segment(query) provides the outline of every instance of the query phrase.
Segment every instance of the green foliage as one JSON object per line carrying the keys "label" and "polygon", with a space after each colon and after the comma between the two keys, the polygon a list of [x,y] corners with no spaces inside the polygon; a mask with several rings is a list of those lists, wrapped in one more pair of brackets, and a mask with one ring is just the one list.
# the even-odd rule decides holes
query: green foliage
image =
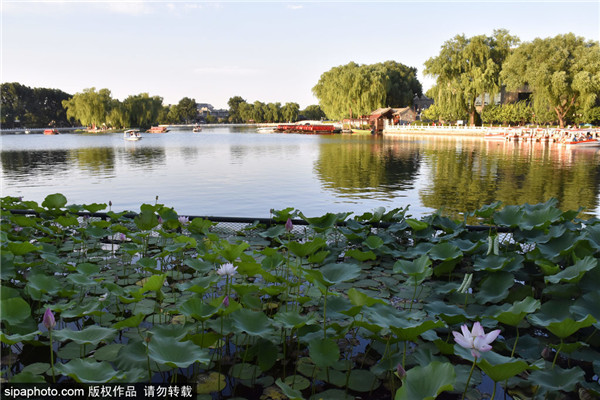
{"label": "green foliage", "polygon": [[312,91],[319,100],[320,107],[329,119],[341,119],[345,117],[354,117],[369,114],[374,110],[381,107],[405,107],[411,105],[414,95],[422,95],[422,88],[416,77],[416,69],[393,61],[387,61],[383,63],[368,65],[360,65],[353,62],[333,68],[322,74],[317,84],[313,87]]}
{"label": "green foliage", "polygon": [[[434,398],[446,390],[451,398],[480,389],[481,370],[511,393],[514,389],[572,397],[579,388],[593,386],[600,356],[600,343],[593,333],[598,328],[600,221],[577,219],[577,212],[562,212],[555,201],[504,207],[498,202],[475,211],[472,215],[496,225],[483,230],[471,229],[438,213],[419,219],[406,217],[406,211],[377,209],[352,219],[347,212],[308,218],[293,208],[273,212],[275,223],[282,228],[287,218],[301,216],[307,224],[300,232],[253,224],[238,231],[218,229],[211,222],[197,218],[188,224],[178,223],[176,211],[161,204],[143,204],[137,216],[109,213],[106,220],[78,220],[78,210],[96,209],[104,205],[69,205],[63,195],[48,195],[42,205],[3,197],[3,208],[22,208],[25,204],[39,213],[25,216],[2,213],[1,333],[0,340],[5,352],[10,347],[17,361],[4,375],[8,382],[50,382],[53,374],[80,382],[144,382],[174,379],[175,373],[212,395],[227,388],[233,397],[241,394],[229,382],[233,380],[258,392],[273,384],[290,398],[311,398],[313,388],[323,398],[367,397],[374,393],[387,398]],[[501,329],[491,352],[483,352],[468,383],[470,351],[452,342],[452,332],[479,320],[486,330]],[[28,346],[59,356],[53,369],[45,362],[29,362]],[[57,325],[50,333],[39,323],[47,307],[55,314]],[[231,275],[218,275],[217,268],[228,260],[238,269]],[[485,243],[492,237],[501,237],[497,252],[489,253]],[[408,372],[400,375],[399,364]],[[51,335],[54,347],[47,345]]]}
{"label": "green foliage", "polygon": [[428,92],[428,96],[434,99],[439,114],[445,120],[456,120],[463,115],[469,115],[469,124],[474,126],[477,112],[475,106],[475,98],[487,94],[493,95],[499,92],[501,87],[500,74],[503,63],[510,51],[511,47],[519,41],[516,37],[512,36],[505,30],[494,30],[493,36],[488,37],[483,35],[468,38],[463,35],[458,35],[444,43],[438,56],[426,60],[424,74],[436,77],[436,85]]}
{"label": "green foliage", "polygon": [[523,44],[513,51],[503,66],[501,76],[508,89],[514,89],[527,84],[533,94],[533,104],[535,113],[542,115],[549,111],[553,112],[561,128],[569,121],[572,113],[575,109],[587,110],[594,105],[600,90],[600,47],[598,41],[587,41],[583,38],[570,33],[551,38],[537,39]]}
{"label": "green foliage", "polygon": [[66,112],[62,106],[62,102],[67,100],[72,96],[58,89],[36,88],[32,88],[16,83],[2,83],[0,86],[0,121],[3,128],[7,128],[24,127],[33,128],[53,126],[68,126],[71,122]]}

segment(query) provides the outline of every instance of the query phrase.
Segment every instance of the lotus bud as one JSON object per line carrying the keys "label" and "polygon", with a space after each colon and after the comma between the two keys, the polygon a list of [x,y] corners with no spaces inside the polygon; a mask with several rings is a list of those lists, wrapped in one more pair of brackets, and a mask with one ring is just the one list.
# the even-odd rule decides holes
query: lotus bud
{"label": "lotus bud", "polygon": [[396,373],[399,378],[402,379],[405,377],[406,377],[406,372],[405,370],[400,363],[399,363],[396,368]]}
{"label": "lotus bud", "polygon": [[291,219],[289,218],[288,218],[285,224],[285,228],[287,232],[291,232],[293,228],[293,224]]}
{"label": "lotus bud", "polygon": [[43,321],[42,321],[44,325],[48,330],[52,330],[55,326],[56,325],[56,321],[54,316],[50,308],[47,308],[43,316]]}
{"label": "lotus bud", "polygon": [[223,304],[226,308],[229,307],[229,298],[228,296],[224,296],[226,297],[224,298],[222,304],[223,302]]}

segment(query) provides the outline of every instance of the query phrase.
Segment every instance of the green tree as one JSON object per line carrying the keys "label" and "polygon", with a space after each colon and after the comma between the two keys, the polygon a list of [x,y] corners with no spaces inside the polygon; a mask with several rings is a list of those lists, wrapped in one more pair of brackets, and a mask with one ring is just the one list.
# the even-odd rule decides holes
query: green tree
{"label": "green tree", "polygon": [[62,101],[70,99],[72,96],[58,89],[38,88],[32,88],[16,83],[4,83],[0,85],[1,100],[1,122],[3,127],[8,128],[13,128],[17,126],[37,127],[70,125],[65,109],[62,106]]}
{"label": "green tree", "polygon": [[77,119],[85,126],[100,125],[106,123],[109,114],[111,110],[112,101],[110,89],[100,89],[97,93],[95,88],[93,87],[85,90],[81,93],[76,93],[71,99],[62,101],[62,105],[67,111],[67,117]]}
{"label": "green tree", "polygon": [[138,95],[128,96],[123,102],[123,104],[125,119],[128,123],[127,126],[134,126],[146,128],[158,122],[158,117],[162,110],[162,98],[158,96],[154,96],[150,97],[148,93],[142,93]]}
{"label": "green tree", "polygon": [[267,108],[265,112],[265,120],[268,122],[280,122],[282,118],[281,111],[281,104],[278,102],[274,103],[269,103],[267,104]]}
{"label": "green tree", "polygon": [[322,74],[317,84],[313,87],[312,91],[318,99],[322,110],[330,119],[339,119],[349,116],[362,115],[370,113],[375,109],[383,106],[400,107],[411,105],[412,100],[416,94],[421,95],[422,91],[421,85],[416,78],[416,69],[393,61],[369,65],[360,65],[352,62],[348,64],[336,67]]}
{"label": "green tree", "polygon": [[189,123],[191,121],[195,121],[198,115],[197,104],[195,100],[187,97],[183,97],[176,106],[177,110],[178,120],[177,122]]}
{"label": "green tree", "polygon": [[299,112],[299,105],[296,103],[292,102],[288,102],[283,106],[281,110],[282,112],[282,116],[284,120],[289,122],[293,122],[297,121],[298,116]]}
{"label": "green tree", "polygon": [[320,120],[326,117],[325,113],[322,110],[319,105],[308,105],[304,110],[300,111],[300,113],[305,119],[312,120]]}
{"label": "green tree", "polygon": [[543,114],[544,110],[551,109],[556,114],[560,127],[564,127],[566,119],[578,108],[584,110],[593,106],[600,89],[600,49],[598,41],[587,41],[583,38],[571,33],[543,39],[538,38],[533,41],[522,44],[507,58],[502,70],[502,77],[508,89],[514,89],[527,84],[532,91],[536,116]]}
{"label": "green tree", "polygon": [[495,30],[493,36],[489,37],[482,35],[468,38],[463,35],[457,35],[452,39],[445,42],[438,56],[428,59],[425,64],[424,74],[436,77],[436,87],[431,89],[431,94],[442,113],[450,115],[468,114],[470,126],[475,124],[477,111],[475,105],[477,97],[483,97],[486,93],[493,95],[500,91],[500,79],[499,75],[504,61],[509,53],[511,47],[519,42],[518,38],[512,36],[505,30]]}
{"label": "green tree", "polygon": [[240,109],[240,105],[247,102],[240,96],[235,96],[228,99],[229,113],[229,121],[233,123],[242,123],[245,119],[241,116]]}

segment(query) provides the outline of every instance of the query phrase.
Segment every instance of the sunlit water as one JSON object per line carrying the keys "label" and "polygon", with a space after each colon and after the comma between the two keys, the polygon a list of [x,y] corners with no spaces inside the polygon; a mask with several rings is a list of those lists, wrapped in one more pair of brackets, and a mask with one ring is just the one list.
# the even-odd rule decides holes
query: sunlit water
{"label": "sunlit water", "polygon": [[456,217],[497,200],[507,204],[538,203],[556,197],[563,210],[585,207],[588,215],[600,216],[600,152],[596,149],[569,149],[553,144],[496,142],[474,137],[456,137],[403,135],[376,137],[369,135],[338,135],[260,134],[253,129],[205,128],[202,132],[172,131],[165,134],[143,134],[143,140],[136,142],[125,141],[120,134],[1,135],[2,196],[19,196],[40,202],[50,193],[63,193],[71,204],[112,202],[112,210],[139,210],[140,204],[159,202],[175,209],[179,214],[217,216],[268,217],[271,209],[296,208],[308,216],[316,216],[331,212],[353,212],[358,215],[381,206],[390,209],[409,206],[409,215],[420,216],[439,210]]}

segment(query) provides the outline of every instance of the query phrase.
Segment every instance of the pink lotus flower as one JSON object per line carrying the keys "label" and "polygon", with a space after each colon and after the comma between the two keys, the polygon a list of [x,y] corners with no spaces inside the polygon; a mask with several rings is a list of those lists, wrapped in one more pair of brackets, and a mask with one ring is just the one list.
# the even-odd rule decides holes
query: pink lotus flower
{"label": "pink lotus flower", "polygon": [[486,352],[492,349],[490,345],[497,337],[501,331],[498,329],[485,334],[484,330],[479,322],[475,322],[471,331],[470,332],[466,324],[461,326],[462,334],[455,331],[452,332],[456,343],[462,347],[467,349],[471,349],[471,353],[473,357],[480,357],[480,352]]}
{"label": "pink lotus flower", "polygon": [[224,298],[222,303],[226,308],[229,307],[229,298],[228,296],[224,296],[226,297]]}
{"label": "pink lotus flower", "polygon": [[189,217],[185,216],[179,216],[178,219],[179,223],[183,225],[187,225],[189,222]]}
{"label": "pink lotus flower", "polygon": [[285,229],[287,232],[291,232],[293,228],[293,224],[291,219],[289,218],[288,218],[285,224]]}
{"label": "pink lotus flower", "polygon": [[50,308],[47,308],[43,316],[43,320],[42,321],[45,327],[49,330],[53,329],[56,324],[56,321],[54,316]]}

